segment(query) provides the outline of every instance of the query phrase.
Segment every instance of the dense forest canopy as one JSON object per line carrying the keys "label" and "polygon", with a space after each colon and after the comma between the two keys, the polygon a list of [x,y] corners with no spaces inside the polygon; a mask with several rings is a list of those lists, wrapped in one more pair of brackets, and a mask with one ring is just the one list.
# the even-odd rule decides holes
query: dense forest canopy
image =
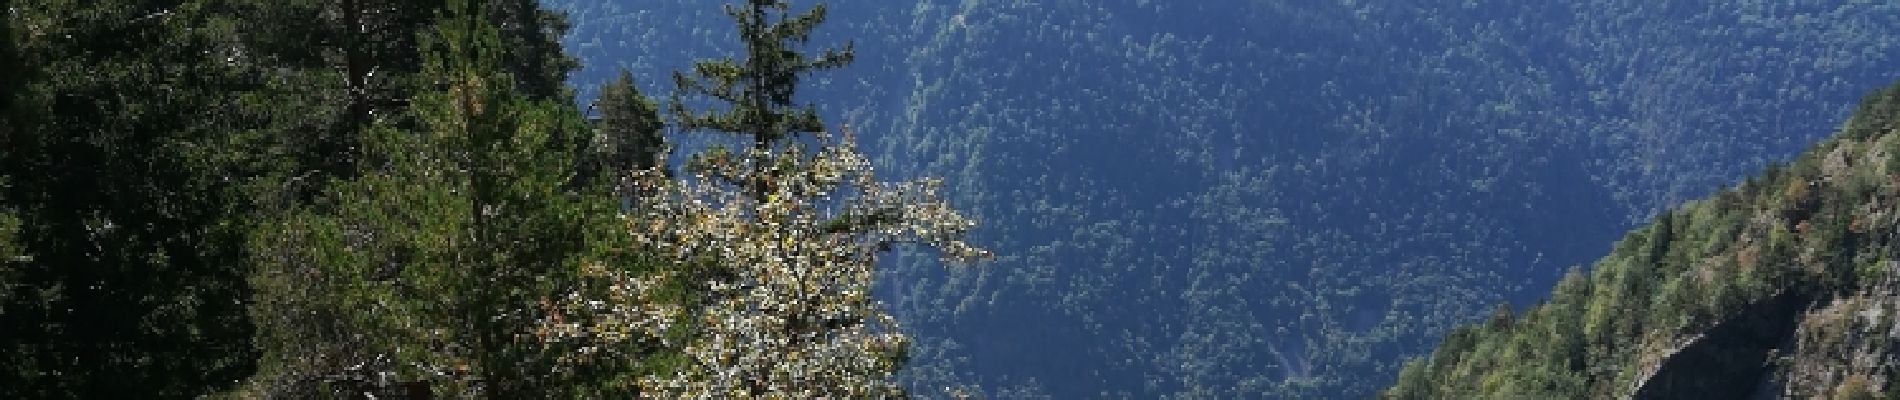
{"label": "dense forest canopy", "polygon": [[[1783,358],[1784,394],[1855,394],[1891,388],[1888,369],[1821,369],[1835,353],[1885,357],[1886,342],[1842,334],[1887,326],[1843,316],[1887,311],[1882,228],[1891,92],[1873,96],[1848,120],[1853,99],[1900,76],[1900,6],[1880,2],[1428,1],[1357,2],[1062,0],[788,1],[358,0],[0,0],[0,351],[0,398],[751,397],[1245,398],[1661,395],[1706,387],[1692,371],[1711,347],[1767,360],[1757,345],[1782,339],[1811,350]],[[1729,334],[1749,326],[1799,326],[1776,335]],[[1846,120],[1844,133],[1794,158]]]}
{"label": "dense forest canopy", "polygon": [[1894,212],[1900,189],[1900,83],[1868,96],[1839,132],[1786,166],[1776,165],[1737,186],[1660,214],[1653,222],[1628,234],[1586,272],[1573,270],[1558,282],[1546,300],[1519,313],[1503,305],[1483,322],[1451,331],[1431,355],[1412,361],[1383,397],[1409,399],[1464,398],[1888,398],[1900,394],[1899,341],[1892,336],[1895,291],[1899,289],[1900,215]]}

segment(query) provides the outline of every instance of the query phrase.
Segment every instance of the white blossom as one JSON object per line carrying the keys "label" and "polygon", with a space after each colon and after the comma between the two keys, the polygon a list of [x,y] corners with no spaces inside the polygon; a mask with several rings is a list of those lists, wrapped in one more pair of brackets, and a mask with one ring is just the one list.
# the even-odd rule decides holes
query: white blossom
{"label": "white blossom", "polygon": [[[819,135],[819,151],[808,156],[797,146],[773,154],[755,150],[739,158],[726,151],[709,151],[693,158],[687,179],[671,179],[656,171],[639,172],[627,180],[639,198],[625,220],[638,251],[658,257],[666,269],[637,275],[604,265],[590,266],[588,274],[607,283],[603,299],[576,294],[563,299],[556,315],[585,315],[586,326],[551,318],[537,334],[547,341],[586,340],[608,348],[650,344],[682,350],[690,361],[679,371],[642,377],[638,383],[643,394],[672,398],[783,397],[889,397],[903,392],[889,377],[900,367],[910,341],[871,293],[875,256],[895,244],[921,244],[939,249],[952,262],[986,258],[989,253],[962,240],[975,223],[945,204],[938,193],[943,182],[933,179],[896,183],[876,182],[869,161],[856,151],[848,131],[842,141]],[[660,302],[653,294],[662,286],[687,282],[694,295],[684,301]],[[667,333],[683,322],[691,330],[682,343],[671,343]]]}

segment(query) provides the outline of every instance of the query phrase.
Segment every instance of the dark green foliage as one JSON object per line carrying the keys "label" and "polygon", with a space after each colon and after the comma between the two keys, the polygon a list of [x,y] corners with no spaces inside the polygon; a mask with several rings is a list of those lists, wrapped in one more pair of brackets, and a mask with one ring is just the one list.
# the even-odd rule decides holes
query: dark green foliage
{"label": "dark green foliage", "polygon": [[787,0],[749,0],[742,5],[728,5],[725,10],[735,21],[746,50],[744,59],[721,58],[696,62],[691,74],[675,73],[674,79],[683,95],[703,96],[730,108],[700,112],[689,111],[684,99],[676,98],[671,102],[670,110],[684,128],[710,130],[751,136],[757,149],[765,150],[780,140],[823,131],[824,127],[812,106],[797,104],[793,96],[801,79],[813,72],[837,68],[849,63],[854,56],[850,45],[823,50],[814,55],[799,51],[808,41],[814,28],[826,20],[827,6],[820,4],[803,13],[793,14]]}
{"label": "dark green foliage", "polygon": [[[674,80],[678,91],[670,101],[669,110],[682,129],[705,130],[751,137],[752,148],[733,157],[721,146],[692,157],[687,167],[736,165],[740,168],[697,168],[732,184],[746,188],[755,199],[762,199],[773,189],[768,187],[774,173],[790,173],[790,165],[772,165],[770,154],[781,141],[797,139],[800,135],[824,132],[825,128],[813,106],[796,104],[795,94],[801,79],[815,72],[838,68],[850,63],[854,57],[851,45],[821,50],[815,55],[801,51],[816,27],[826,20],[827,6],[820,3],[804,13],[793,14],[787,0],[749,0],[742,4],[727,4],[724,9],[733,19],[745,49],[745,58],[739,61],[729,57],[696,61],[690,74],[675,71]],[[710,102],[713,107],[702,111],[690,110],[685,96],[701,97],[693,100]]]}
{"label": "dark green foliage", "polygon": [[0,209],[17,211],[17,219],[3,218],[20,240],[5,263],[7,286],[0,314],[0,398],[112,398],[134,393],[147,398],[187,398],[233,384],[251,371],[254,357],[249,341],[251,326],[243,312],[245,263],[237,239],[243,230],[224,217],[241,206],[229,173],[218,161],[231,155],[217,146],[237,118],[223,95],[228,86],[242,83],[234,70],[212,56],[234,37],[228,14],[221,14],[218,2],[90,2],[40,1],[10,4],[8,19],[4,123],[0,136],[0,175],[5,177]]}
{"label": "dark green foliage", "polygon": [[258,25],[273,27],[268,33],[244,36],[242,65],[257,69],[265,89],[250,94],[259,107],[260,149],[288,175],[303,176],[301,184],[276,189],[296,192],[275,194],[306,198],[332,179],[351,176],[358,169],[363,131],[376,122],[407,127],[414,124],[406,105],[415,91],[422,60],[417,45],[418,33],[432,22],[442,6],[440,1],[381,0],[322,1],[318,0],[232,0],[233,10]]}
{"label": "dark green foliage", "polygon": [[[591,163],[618,172],[657,167],[664,148],[658,104],[635,89],[628,73],[601,98],[606,159],[586,161],[590,133],[564,81],[575,64],[558,45],[567,23],[532,0],[83,2],[50,0],[21,5],[5,0],[6,22],[0,30],[0,166],[0,398],[354,397],[362,390],[426,392],[444,396],[601,398],[634,396],[636,376],[661,375],[684,362],[680,350],[647,342],[604,353],[549,337],[544,329],[569,316],[556,307],[569,295],[611,293],[581,273],[602,268],[641,275],[658,268],[617,217],[614,192],[576,167]],[[796,52],[754,56],[746,121],[763,143],[821,129],[810,109],[792,110],[790,90],[805,71],[835,67],[849,60],[848,48],[806,63]],[[768,25],[761,10],[751,20],[772,30],[770,50],[802,42],[824,15],[823,9]],[[660,287],[651,301],[688,301],[690,286]],[[668,343],[684,342],[689,322],[668,333]]]}
{"label": "dark green foliage", "polygon": [[498,0],[488,4],[490,18],[498,31],[502,48],[508,50],[502,53],[501,69],[512,76],[521,94],[531,99],[542,100],[565,99],[571,97],[571,90],[566,85],[567,74],[578,67],[578,62],[566,54],[560,41],[569,29],[567,19],[557,12],[546,9],[537,0]]}
{"label": "dark green foliage", "polygon": [[[11,18],[5,21],[0,21],[0,73],[12,78],[0,82],[0,142],[11,136],[9,133],[12,129],[8,116],[12,109],[13,97],[24,80],[22,75],[24,66],[18,54],[12,31],[13,22]],[[12,0],[0,0],[0,10],[12,10]]]}
{"label": "dark green foliage", "polygon": [[630,71],[622,70],[617,78],[603,87],[595,105],[600,117],[597,125],[600,160],[598,168],[614,173],[658,167],[658,163],[666,148],[663,134],[664,122],[660,119],[657,103],[638,89]]}
{"label": "dark green foliage", "polygon": [[[321,190],[330,180],[352,176],[359,170],[363,135],[372,125],[417,128],[409,103],[430,77],[419,76],[424,64],[418,39],[445,9],[442,0],[227,0],[230,14],[245,16],[244,22],[273,28],[237,38],[243,50],[233,58],[238,67],[253,70],[262,89],[244,92],[257,118],[247,127],[256,129],[256,151],[270,155],[255,162],[270,163],[268,171],[285,175],[266,179],[273,182],[300,177],[296,185],[270,187],[271,195],[304,199]],[[572,98],[562,83],[575,64],[560,51],[559,39],[566,25],[562,18],[526,0],[507,0],[483,4],[504,42],[503,67],[527,97],[539,100],[564,100]]]}
{"label": "dark green foliage", "polygon": [[[261,367],[270,380],[295,367],[285,358],[327,354],[374,354],[379,347],[349,341],[321,340],[339,335],[406,348],[450,346],[493,381],[490,393],[537,393],[547,379],[508,374],[543,349],[515,346],[513,336],[531,313],[501,319],[474,318],[481,308],[532,303],[572,263],[591,238],[612,231],[578,227],[593,217],[612,215],[610,195],[576,183],[570,167],[583,144],[579,119],[563,81],[573,62],[562,54],[558,41],[565,22],[532,1],[456,3],[461,8],[427,0],[76,2],[58,0],[0,3],[9,12],[0,28],[0,398],[191,398],[233,387]],[[394,267],[448,260],[463,270],[451,275],[437,268],[435,296],[451,296],[462,303],[422,302],[433,314],[355,313],[388,298],[414,298],[413,288],[387,286],[408,269]],[[375,330],[376,321],[409,318],[396,326],[451,325],[455,320],[486,323],[441,331],[456,334],[456,344]],[[454,119],[448,91],[489,107],[466,124],[445,123]],[[374,297],[362,287],[382,287],[411,297]],[[316,377],[286,384],[316,390],[326,378]],[[439,218],[445,210],[480,224]],[[440,78],[451,73],[470,78],[453,82]]]}
{"label": "dark green foliage", "polygon": [[[17,247],[19,221],[5,195],[7,184],[7,174],[0,170],[0,314],[4,314],[11,297],[15,270],[10,266],[21,253]],[[11,105],[22,80],[17,78],[0,81],[0,149],[11,143],[14,131]],[[21,77],[23,72],[11,32],[12,20],[0,21],[0,76]],[[0,10],[11,9],[12,0],[0,0]],[[0,150],[0,164],[4,164],[9,152]]]}
{"label": "dark green foliage", "polygon": [[1850,139],[1865,140],[1880,135],[1887,134],[1886,130],[1892,129],[1896,124],[1896,120],[1900,115],[1893,112],[1900,109],[1900,85],[1881,89],[1864,97],[1844,129],[1843,136]]}
{"label": "dark green foliage", "polygon": [[1900,84],[1869,96],[1841,133],[1801,156],[1785,168],[1772,163],[1764,174],[1740,187],[1659,215],[1653,223],[1629,234],[1586,275],[1573,271],[1558,283],[1549,300],[1513,318],[1496,318],[1451,333],[1431,356],[1410,362],[1385,398],[1594,398],[1741,393],[1753,386],[1727,387],[1762,373],[1757,366],[1770,348],[1785,343],[1793,332],[1794,316],[1813,300],[1847,295],[1866,288],[1896,244],[1891,229],[1900,218],[1885,208],[1900,196],[1900,179],[1874,155],[1900,142],[1894,130],[1900,119]]}
{"label": "dark green foliage", "polygon": [[577,111],[558,98],[535,97],[528,79],[508,71],[512,51],[481,2],[452,2],[420,37],[423,80],[409,103],[416,129],[385,122],[365,130],[362,171],[333,185],[332,190],[263,227],[253,245],[261,268],[253,281],[261,293],[252,312],[259,322],[264,369],[248,395],[304,397],[344,384],[351,378],[391,374],[397,381],[425,383],[440,394],[484,393],[501,398],[540,397],[571,387],[552,365],[560,349],[548,349],[528,335],[546,314],[538,307],[570,284],[612,217],[612,196],[598,185],[575,184],[573,169],[586,136]]}

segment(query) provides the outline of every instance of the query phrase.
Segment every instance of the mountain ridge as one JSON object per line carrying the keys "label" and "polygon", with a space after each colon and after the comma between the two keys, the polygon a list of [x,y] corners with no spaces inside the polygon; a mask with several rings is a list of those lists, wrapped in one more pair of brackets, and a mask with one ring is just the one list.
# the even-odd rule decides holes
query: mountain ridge
{"label": "mountain ridge", "polygon": [[[1870,93],[1841,129],[1785,166],[1773,163],[1761,174],[1712,196],[1671,209],[1618,241],[1589,271],[1570,270],[1543,301],[1518,313],[1503,305],[1485,321],[1452,331],[1430,355],[1407,362],[1396,383],[1381,394],[1383,398],[1676,398],[1688,394],[1726,398],[1750,396],[1859,398],[1897,389],[1894,324],[1891,294],[1900,288],[1900,266],[1894,261],[1900,222],[1900,130],[1900,84]],[[1754,379],[1758,385],[1737,385],[1741,379]]]}

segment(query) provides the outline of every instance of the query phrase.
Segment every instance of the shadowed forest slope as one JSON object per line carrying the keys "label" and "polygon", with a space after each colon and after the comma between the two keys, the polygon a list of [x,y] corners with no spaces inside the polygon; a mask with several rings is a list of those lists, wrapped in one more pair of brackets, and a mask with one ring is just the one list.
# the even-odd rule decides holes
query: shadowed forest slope
{"label": "shadowed forest slope", "polygon": [[1900,232],[1900,95],[1899,85],[1868,95],[1852,118],[1834,135],[1786,166],[1777,164],[1740,185],[1660,214],[1653,222],[1628,234],[1588,270],[1573,270],[1562,279],[1543,302],[1517,313],[1502,305],[1486,321],[1452,331],[1431,355],[1408,363],[1386,398],[1721,398],[1862,396],[1900,388],[1896,383],[1893,293],[1900,267],[1895,264],[1896,234]]}
{"label": "shadowed forest slope", "polygon": [[[1532,303],[1572,265],[1589,263],[1624,232],[1681,202],[1706,195],[1814,144],[1847,115],[1860,95],[1893,81],[1900,56],[1900,5],[1880,2],[1821,2],[1596,0],[1565,2],[1480,1],[1040,0],[829,1],[836,24],[817,33],[814,42],[855,41],[857,63],[811,82],[807,94],[831,120],[861,128],[867,153],[892,176],[944,176],[944,193],[983,224],[970,235],[998,254],[991,269],[944,269],[931,254],[885,258],[878,292],[917,340],[902,376],[919,395],[946,395],[944,388],[1005,398],[1351,398],[1372,395],[1397,375],[1402,360],[1425,351],[1452,328],[1484,317],[1496,303]],[[622,2],[545,0],[570,15],[574,28],[564,41],[585,67],[572,78],[583,98],[622,66],[639,73],[679,69],[680,61],[733,48],[720,11],[693,0]],[[656,75],[640,82],[649,93],[667,91],[669,82]]]}

